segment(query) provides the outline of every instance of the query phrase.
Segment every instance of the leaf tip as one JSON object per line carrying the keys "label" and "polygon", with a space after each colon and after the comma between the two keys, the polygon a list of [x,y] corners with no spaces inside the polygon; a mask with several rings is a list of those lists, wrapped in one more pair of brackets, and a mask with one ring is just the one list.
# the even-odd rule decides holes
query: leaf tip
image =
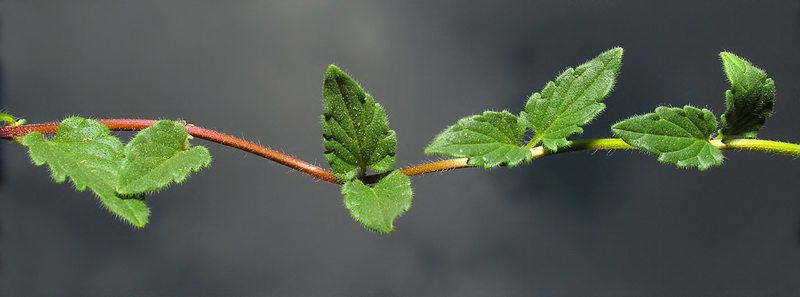
{"label": "leaf tip", "polygon": [[612,62],[608,64],[612,64],[617,71],[618,71],[621,65],[621,61],[623,57],[624,51],[625,50],[621,47],[615,47],[613,48],[608,50],[599,55],[601,56],[599,57],[606,57]]}
{"label": "leaf tip", "polygon": [[608,53],[610,55],[617,57],[622,57],[624,53],[624,49],[621,47],[615,47],[605,52]]}
{"label": "leaf tip", "polygon": [[333,77],[337,76],[346,75],[344,71],[334,64],[330,64],[326,72],[326,77]]}
{"label": "leaf tip", "polygon": [[725,66],[732,63],[745,62],[747,62],[745,60],[738,56],[730,52],[724,51],[719,53],[719,56]]}

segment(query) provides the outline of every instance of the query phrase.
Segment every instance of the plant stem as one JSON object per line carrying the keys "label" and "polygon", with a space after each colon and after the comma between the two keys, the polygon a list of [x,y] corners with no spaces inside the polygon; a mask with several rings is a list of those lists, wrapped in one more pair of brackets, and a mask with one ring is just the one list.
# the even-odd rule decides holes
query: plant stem
{"label": "plant stem", "polygon": [[[325,181],[338,184],[344,183],[333,177],[331,172],[317,166],[258,144],[229,135],[212,130],[203,128],[190,124],[186,124],[187,133],[195,137],[218,143],[258,155],[307,174],[315,178]],[[14,126],[9,125],[0,127],[0,138],[9,139],[13,141],[26,134],[34,131],[46,134],[52,134],[56,132],[60,122],[52,122],[48,123]],[[133,119],[98,119],[97,121],[107,126],[110,130],[119,131],[138,131],[147,128],[154,124],[157,120]]]}
{"label": "plant stem", "polygon": [[[543,146],[534,147],[530,149],[533,159],[539,158],[544,156],[569,152],[588,150],[601,150],[624,149],[636,149],[620,139],[612,138],[607,139],[577,140],[573,141],[571,146],[563,148],[556,152],[544,149]],[[400,169],[401,172],[409,176],[419,175],[429,173],[449,170],[461,168],[474,167],[468,164],[468,158],[456,158],[428,163],[404,168]],[[366,180],[371,182],[374,177],[368,176]]]}
{"label": "plant stem", "polygon": [[542,140],[542,136],[537,133],[525,146],[525,148],[531,149]]}
{"label": "plant stem", "polygon": [[723,150],[744,150],[765,152],[770,153],[774,153],[793,156],[800,157],[800,144],[795,144],[783,142],[755,139],[729,139],[727,140],[714,140],[710,142],[716,147]]}
{"label": "plant stem", "polygon": [[[261,156],[309,175],[318,179],[336,184],[344,183],[335,178],[330,171],[258,144],[226,134],[186,123],[187,132],[192,136],[235,148]],[[800,144],[754,139],[730,139],[716,140],[711,140],[712,145],[722,150],[745,150],[766,152],[800,157]],[[551,155],[577,151],[596,150],[637,149],[619,139],[613,137],[603,139],[574,140],[569,147],[562,148],[555,152],[545,149],[541,146],[530,148],[533,159]],[[468,158],[457,158],[431,162],[399,169],[405,175],[412,176],[461,168],[474,167],[468,164]],[[60,122],[14,126],[8,125],[0,127],[0,139],[8,139],[14,141],[25,134],[36,131],[45,134],[52,134],[56,132]],[[154,124],[157,120],[133,119],[100,119],[96,120],[115,131],[138,131],[146,128]],[[388,173],[381,173],[362,177],[362,181],[373,184]]]}

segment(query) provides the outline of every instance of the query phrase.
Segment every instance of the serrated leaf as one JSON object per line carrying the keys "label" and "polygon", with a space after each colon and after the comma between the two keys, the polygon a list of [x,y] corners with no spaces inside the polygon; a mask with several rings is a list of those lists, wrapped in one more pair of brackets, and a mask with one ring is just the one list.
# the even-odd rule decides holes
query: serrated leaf
{"label": "serrated leaf", "polygon": [[510,167],[516,166],[522,162],[531,160],[531,154],[530,150],[521,146],[520,142],[525,132],[525,126],[520,123],[518,118],[507,111],[499,112],[486,111],[481,115],[475,115],[461,119],[454,125],[447,128],[434,138],[432,142],[425,150],[426,154],[438,153],[457,158],[468,157],[468,164],[488,168],[493,168],[504,164]]}
{"label": "serrated leaf", "polygon": [[325,157],[329,162],[333,170],[333,176],[342,181],[348,181],[363,175],[368,167],[378,171],[387,171],[394,165],[395,160],[396,136],[394,130],[389,130],[387,117],[382,106],[374,101],[373,97],[364,91],[362,87],[345,73],[334,65],[330,65],[325,76],[323,94],[324,113],[321,117],[321,121],[324,132],[323,141],[326,150]]}
{"label": "serrated leaf", "polygon": [[615,83],[617,74],[620,68],[623,52],[623,48],[614,48],[583,64],[574,69],[570,68],[566,70],[553,81],[549,82],[540,93],[535,93],[529,98],[524,111],[520,115],[527,123],[528,127],[536,133],[529,146],[536,145],[540,140],[546,148],[555,151],[560,148],[568,146],[572,143],[567,139],[571,134],[583,132],[582,126],[594,119],[606,106],[601,102],[612,89]]}
{"label": "serrated leaf", "polygon": [[409,177],[403,174],[399,171],[393,171],[378,181],[373,188],[358,180],[353,180],[344,184],[342,188],[342,193],[344,196],[345,207],[349,210],[354,219],[370,229],[382,233],[390,233],[393,229],[393,221],[399,216],[410,209],[412,199],[413,195]]}
{"label": "serrated leaf", "polygon": [[677,108],[659,107],[652,113],[627,119],[612,126],[612,131],[627,143],[635,147],[646,150],[658,156],[658,161],[675,164],[680,167],[696,167],[700,170],[705,170],[712,166],[719,166],[723,160],[723,156],[720,150],[711,144],[709,140],[710,136],[717,127],[717,121],[714,115],[707,109],[699,109],[686,105],[683,109]]}
{"label": "serrated leaf", "polygon": [[188,134],[184,124],[180,122],[170,121],[160,121],[137,133],[135,137],[126,145],[124,150],[126,159],[122,162],[117,182],[117,192],[127,195],[141,193],[158,190],[167,186],[172,182],[180,183],[184,181],[191,172],[196,172],[210,164],[211,158],[209,152],[205,147],[199,146],[189,147]]}
{"label": "serrated leaf", "polygon": [[63,120],[52,140],[47,141],[40,132],[32,132],[27,134],[21,139],[21,144],[29,148],[30,157],[35,165],[40,166],[48,163],[53,179],[59,183],[64,182],[68,177],[79,191],[83,191],[87,188],[91,189],[100,199],[102,203],[108,210],[137,227],[142,227],[148,223],[149,211],[142,196],[124,197],[116,193],[115,188],[119,168],[123,159],[123,146],[119,139],[111,135],[107,127],[96,121],[77,117],[73,117]]}
{"label": "serrated leaf", "polygon": [[721,116],[722,126],[719,132],[722,137],[737,135],[746,138],[755,138],[767,119],[771,114],[774,106],[775,88],[774,81],[766,76],[765,72],[753,66],[747,61],[731,53],[723,52],[719,54],[722,60],[724,71],[731,85],[731,89],[726,91],[726,112]]}

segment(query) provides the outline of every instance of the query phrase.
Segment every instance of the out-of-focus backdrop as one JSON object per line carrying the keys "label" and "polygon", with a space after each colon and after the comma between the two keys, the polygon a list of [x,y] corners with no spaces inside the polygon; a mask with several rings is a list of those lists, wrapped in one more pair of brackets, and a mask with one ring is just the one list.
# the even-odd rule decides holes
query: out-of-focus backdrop
{"label": "out-of-focus backdrop", "polygon": [[[150,196],[151,225],[138,231],[104,212],[90,192],[73,192],[71,184],[53,184],[46,168],[32,166],[22,146],[1,141],[4,179],[0,189],[0,294],[7,296],[222,296],[742,296],[797,296],[800,292],[800,160],[760,153],[726,151],[725,165],[702,172],[662,164],[641,152],[580,152],[544,158],[525,166],[492,170],[466,169],[414,178],[415,199],[410,212],[396,221],[396,232],[388,236],[369,232],[349,217],[337,186],[315,180],[250,154],[198,140],[210,148],[215,162],[183,184]],[[67,117],[181,119],[259,142],[325,167],[319,122],[322,77],[328,64],[338,64],[360,82],[385,107],[398,136],[397,165],[405,166],[439,158],[421,153],[439,131],[462,117],[490,110],[521,111],[528,96],[569,66],[576,66],[613,46],[626,48],[617,87],[605,101],[608,107],[578,138],[611,137],[609,126],[629,116],[652,111],[658,105],[706,107],[721,115],[727,85],[717,54],[726,49],[766,70],[778,87],[776,110],[759,136],[800,143],[800,4],[796,1],[393,1],[2,1],[3,110],[36,123]]]}

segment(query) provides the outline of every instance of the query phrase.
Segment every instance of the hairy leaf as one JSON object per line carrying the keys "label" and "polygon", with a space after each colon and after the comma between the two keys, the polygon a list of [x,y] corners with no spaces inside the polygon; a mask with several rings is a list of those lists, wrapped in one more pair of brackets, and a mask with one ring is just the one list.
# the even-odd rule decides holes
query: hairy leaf
{"label": "hairy leaf", "polygon": [[557,77],[555,81],[549,82],[540,93],[535,93],[529,98],[524,111],[520,116],[536,134],[529,146],[536,145],[540,140],[545,147],[553,151],[572,144],[567,138],[574,133],[583,133],[582,126],[594,119],[606,106],[600,102],[611,91],[615,83],[617,74],[620,68],[623,52],[623,48],[614,48],[583,64],[574,69],[570,68]]}
{"label": "hairy leaf", "polygon": [[4,124],[0,123],[0,126],[8,125],[13,126],[18,126],[22,125],[27,121],[24,119],[15,119],[12,115],[4,113],[0,113],[0,122],[6,122],[9,124]]}
{"label": "hairy leaf", "polygon": [[21,144],[29,148],[30,156],[34,164],[38,166],[48,163],[53,179],[59,183],[64,182],[68,176],[75,186],[77,190],[82,191],[89,187],[99,197],[102,203],[108,210],[137,227],[143,227],[147,223],[150,212],[144,202],[143,196],[120,196],[115,190],[115,182],[118,176],[118,170],[123,160],[123,146],[119,139],[110,135],[107,127],[96,121],[76,117],[72,117],[65,120],[60,124],[55,136],[48,142],[41,133],[33,132],[26,135],[22,138]]}
{"label": "hairy leaf", "polygon": [[345,207],[350,211],[353,218],[369,229],[382,233],[390,233],[393,229],[393,221],[403,213],[409,211],[413,195],[409,177],[403,174],[399,171],[393,171],[384,177],[373,187],[368,186],[359,180],[353,180],[344,184],[342,188],[342,193],[344,196]]}
{"label": "hairy leaf", "polygon": [[722,137],[737,135],[747,138],[755,138],[765,122],[766,118],[770,116],[774,107],[775,87],[773,80],[767,77],[764,71],[753,66],[745,60],[733,54],[723,51],[720,55],[722,60],[725,73],[731,85],[731,89],[726,91],[726,112],[721,116],[722,126],[719,132]]}
{"label": "hairy leaf", "polygon": [[680,167],[696,167],[700,170],[707,170],[711,165],[718,166],[724,161],[721,151],[709,142],[709,137],[717,127],[717,121],[713,114],[707,109],[699,109],[686,105],[683,109],[677,108],[659,107],[652,113],[627,119],[612,126],[612,131],[627,143],[635,147],[646,150],[658,156],[658,161],[675,164]]}
{"label": "hairy leaf", "polygon": [[122,163],[117,182],[117,192],[128,195],[158,190],[167,186],[172,182],[180,183],[186,179],[191,172],[197,172],[203,167],[207,167],[212,160],[207,148],[200,146],[189,147],[188,136],[184,123],[172,121],[159,121],[152,126],[141,131],[125,146],[124,152],[126,157]]}
{"label": "hairy leaf", "polygon": [[525,126],[520,123],[518,118],[507,111],[499,112],[486,111],[481,115],[475,115],[461,119],[454,125],[447,128],[437,136],[425,150],[426,154],[438,153],[453,157],[468,157],[468,164],[488,168],[493,168],[504,164],[510,167],[516,166],[522,162],[531,160],[531,153],[529,149],[520,146],[520,142],[525,132]]}
{"label": "hairy leaf", "polygon": [[324,132],[323,141],[326,150],[325,155],[333,170],[333,176],[342,181],[348,181],[363,175],[367,167],[371,168],[377,171],[385,171],[390,169],[395,161],[396,136],[394,130],[389,130],[387,117],[382,106],[375,102],[372,96],[364,91],[362,87],[336,66],[330,65],[325,76],[323,94],[324,113],[321,117],[321,121]]}
{"label": "hairy leaf", "polygon": [[16,121],[14,117],[8,114],[4,113],[0,113],[0,122],[15,123]]}

